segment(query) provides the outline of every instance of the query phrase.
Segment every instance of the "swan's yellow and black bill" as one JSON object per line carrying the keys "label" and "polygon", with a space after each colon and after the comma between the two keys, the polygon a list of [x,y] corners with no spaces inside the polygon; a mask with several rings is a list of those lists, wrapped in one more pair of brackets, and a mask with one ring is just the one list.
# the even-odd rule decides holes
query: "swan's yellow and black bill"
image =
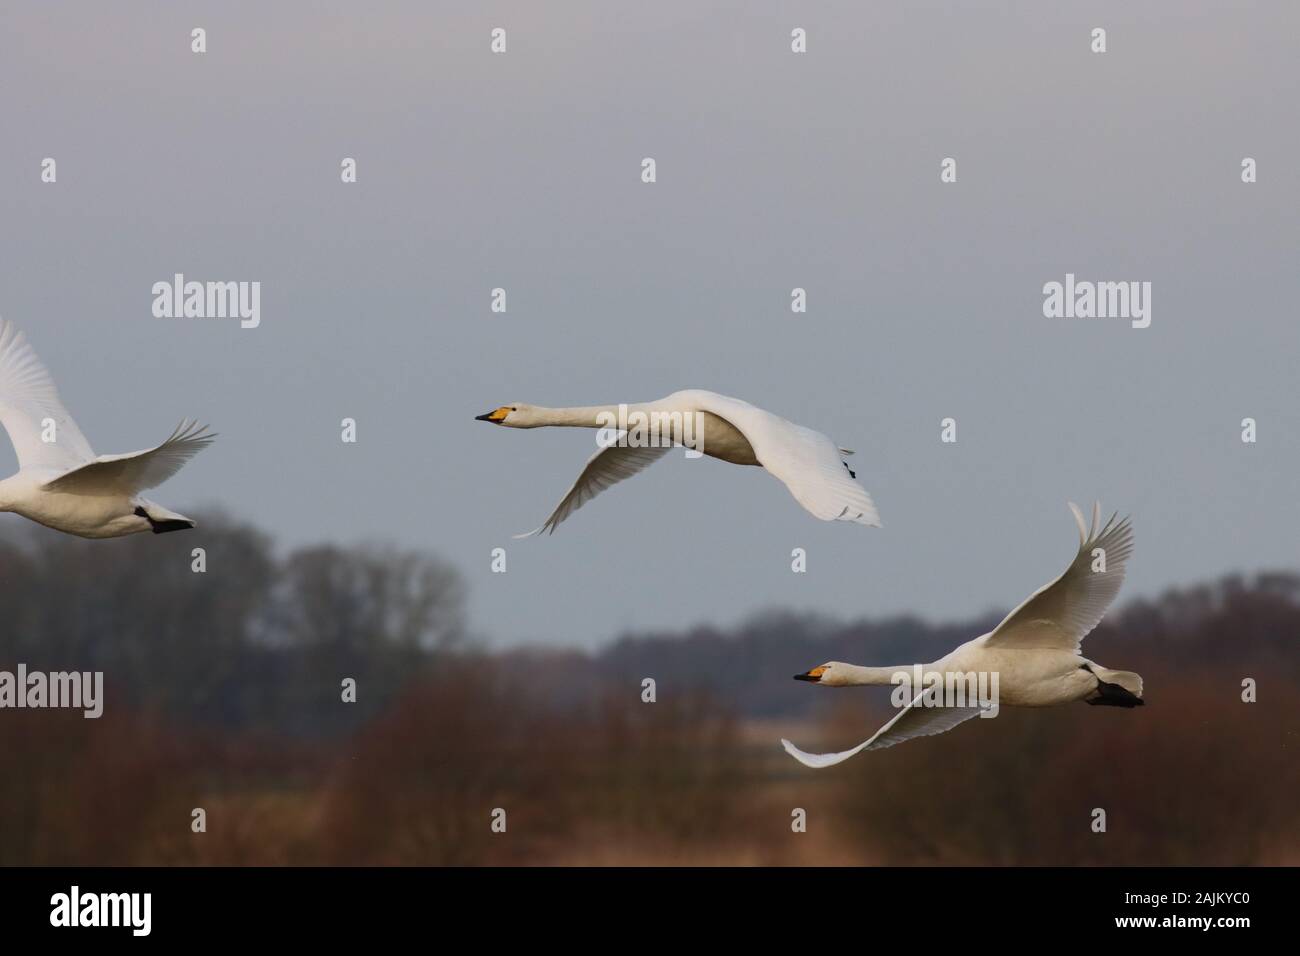
{"label": "swan's yellow and black bill", "polygon": [[498,423],[504,420],[508,414],[511,408],[503,406],[496,409],[491,412],[481,415],[475,417],[475,420]]}
{"label": "swan's yellow and black bill", "polygon": [[826,669],[824,665],[814,668],[806,673],[794,675],[794,679],[803,681],[814,682],[819,682],[822,675]]}

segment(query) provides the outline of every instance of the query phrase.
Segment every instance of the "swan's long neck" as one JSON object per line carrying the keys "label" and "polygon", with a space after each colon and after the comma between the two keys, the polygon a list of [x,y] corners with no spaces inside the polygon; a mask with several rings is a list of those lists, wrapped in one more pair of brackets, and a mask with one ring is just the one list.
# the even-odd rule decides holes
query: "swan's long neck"
{"label": "swan's long neck", "polygon": [[[544,418],[544,424],[550,426],[559,426],[597,428],[617,425],[620,407],[616,405],[589,406],[560,408],[536,408],[538,415]],[[628,406],[630,410],[637,406]]]}
{"label": "swan's long neck", "polygon": [[[915,667],[924,665],[910,665],[901,665],[880,667],[853,665],[844,665],[846,683],[853,685],[890,685],[894,683],[894,675],[902,671],[912,675]],[[836,665],[836,669],[840,671],[840,665]]]}

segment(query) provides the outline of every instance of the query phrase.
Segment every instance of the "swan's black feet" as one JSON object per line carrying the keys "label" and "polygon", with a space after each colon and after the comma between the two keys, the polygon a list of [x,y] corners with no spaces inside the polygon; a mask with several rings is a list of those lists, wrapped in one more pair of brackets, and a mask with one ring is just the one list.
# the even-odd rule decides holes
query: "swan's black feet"
{"label": "swan's black feet", "polygon": [[174,519],[155,520],[141,507],[136,507],[134,514],[144,518],[149,522],[152,533],[157,534],[190,529],[194,527],[193,521]]}
{"label": "swan's black feet", "polygon": [[1128,708],[1144,706],[1144,700],[1120,685],[1101,680],[1088,665],[1084,664],[1079,668],[1085,670],[1097,678],[1096,696],[1085,698],[1085,702],[1091,705],[1114,706]]}

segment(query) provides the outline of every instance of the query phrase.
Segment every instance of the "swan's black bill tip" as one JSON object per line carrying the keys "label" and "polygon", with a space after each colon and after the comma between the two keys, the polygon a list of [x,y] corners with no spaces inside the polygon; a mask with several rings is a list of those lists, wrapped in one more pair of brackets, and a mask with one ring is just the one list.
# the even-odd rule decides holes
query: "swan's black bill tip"
{"label": "swan's black bill tip", "polygon": [[475,417],[475,421],[493,421],[492,416],[493,413],[489,412]]}
{"label": "swan's black bill tip", "polygon": [[810,682],[817,682],[820,680],[820,676],[814,676],[808,673],[799,674],[793,675],[795,680]]}

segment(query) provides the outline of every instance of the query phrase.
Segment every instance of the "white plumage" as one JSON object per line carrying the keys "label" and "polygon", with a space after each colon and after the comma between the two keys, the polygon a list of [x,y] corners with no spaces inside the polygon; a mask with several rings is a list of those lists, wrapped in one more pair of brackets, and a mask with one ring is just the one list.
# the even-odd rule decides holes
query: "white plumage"
{"label": "white plumage", "polygon": [[1109,670],[1079,655],[1082,640],[1098,623],[1120,590],[1134,543],[1130,522],[1115,515],[1102,527],[1099,506],[1095,504],[1091,525],[1086,525],[1081,510],[1069,503],[1080,533],[1078,552],[1064,573],[1020,604],[994,630],[960,646],[932,664],[867,667],[831,661],[795,678],[828,686],[892,685],[900,673],[938,674],[947,685],[950,675],[997,674],[997,701],[991,708],[986,700],[966,701],[964,705],[926,706],[925,693],[916,693],[905,707],[870,738],[847,752],[808,754],[783,738],[783,749],[806,766],[817,768],[835,765],[862,751],[882,749],[916,737],[942,733],[966,720],[1001,706],[1049,706],[1080,700],[1095,704],[1125,707],[1142,705],[1143,681],[1137,673]]}
{"label": "white plumage", "polygon": [[739,399],[703,390],[682,390],[654,402],[625,405],[548,408],[519,403],[503,406],[477,418],[509,427],[524,428],[563,426],[610,430],[614,442],[596,452],[545,522],[529,535],[553,531],[567,517],[606,488],[636,474],[660,459],[670,446],[683,444],[681,433],[673,441],[654,446],[626,447],[628,428],[611,428],[610,423],[638,414],[664,416],[699,416],[703,426],[701,453],[737,464],[759,465],[784,483],[803,508],[822,520],[843,520],[876,527],[881,523],[871,497],[854,478],[842,456],[853,453],[839,447],[826,435],[782,418]]}
{"label": "white plumage", "polygon": [[54,529],[89,538],[113,537],[149,530],[160,533],[194,526],[193,521],[139,495],[169,478],[216,437],[193,421],[183,421],[161,445],[128,454],[97,456],[59,398],[53,379],[21,331],[8,321],[0,319],[0,419],[14,447],[20,467],[16,474],[0,482],[0,510],[16,513]]}

